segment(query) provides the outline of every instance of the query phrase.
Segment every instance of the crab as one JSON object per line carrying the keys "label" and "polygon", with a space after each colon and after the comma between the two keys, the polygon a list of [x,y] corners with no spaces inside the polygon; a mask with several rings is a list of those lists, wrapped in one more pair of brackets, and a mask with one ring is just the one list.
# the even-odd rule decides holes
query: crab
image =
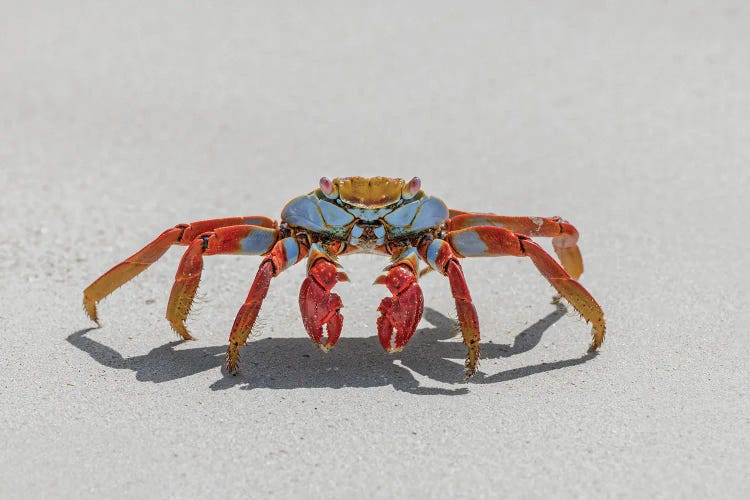
{"label": "crab", "polygon": [[[560,217],[526,217],[467,212],[449,209],[442,200],[422,191],[420,178],[353,177],[331,179],[322,177],[316,190],[290,200],[282,210],[280,223],[263,216],[233,217],[179,224],[167,230],[142,249],[109,270],[84,290],[83,304],[88,317],[99,325],[97,303],[157,261],[172,245],[187,246],[176,274],[165,315],[173,330],[187,341],[193,338],[185,326],[201,278],[204,256],[224,254],[263,255],[247,298],[239,310],[230,333],[225,366],[232,375],[238,371],[239,353],[253,328],[272,278],[305,259],[308,273],[300,288],[299,303],[303,324],[311,340],[326,352],[336,345],[343,328],[342,299],[331,289],[348,278],[338,262],[339,256],[360,252],[391,256],[391,262],[373,283],[385,285],[392,296],[382,299],[378,309],[377,331],[380,344],[389,353],[399,352],[408,344],[422,316],[424,301],[418,278],[433,269],[447,278],[456,307],[459,329],[468,351],[465,362],[465,380],[475,375],[480,357],[480,332],[477,313],[459,260],[466,257],[499,256],[528,257],[557,292],[553,301],[566,300],[592,327],[589,351],[596,351],[605,339],[606,324],[601,306],[577,280],[583,272],[582,256],[577,245],[579,234],[575,227]],[[550,237],[560,264],[530,237]]]}

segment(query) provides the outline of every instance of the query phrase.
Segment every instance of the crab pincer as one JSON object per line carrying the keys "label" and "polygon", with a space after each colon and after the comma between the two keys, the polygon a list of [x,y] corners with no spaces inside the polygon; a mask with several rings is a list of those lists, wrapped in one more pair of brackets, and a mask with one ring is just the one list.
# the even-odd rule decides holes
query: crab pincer
{"label": "crab pincer", "polygon": [[339,311],[344,306],[339,295],[331,292],[332,288],[340,281],[348,281],[346,274],[338,270],[336,264],[327,258],[327,255],[313,245],[310,254],[310,267],[308,271],[308,276],[304,281],[300,289],[299,302],[302,319],[306,330],[311,339],[324,351],[330,350],[337,342],[341,333],[343,324],[343,316]]}
{"label": "crab pincer", "polygon": [[412,249],[402,254],[401,258],[392,265],[386,268],[386,274],[381,275],[375,280],[375,284],[382,284],[386,286],[393,296],[384,298],[381,302],[378,310],[382,315],[377,319],[378,335],[381,346],[389,353],[393,353],[401,351],[413,335],[422,316],[424,303],[423,295],[417,281],[418,265],[416,252]]}

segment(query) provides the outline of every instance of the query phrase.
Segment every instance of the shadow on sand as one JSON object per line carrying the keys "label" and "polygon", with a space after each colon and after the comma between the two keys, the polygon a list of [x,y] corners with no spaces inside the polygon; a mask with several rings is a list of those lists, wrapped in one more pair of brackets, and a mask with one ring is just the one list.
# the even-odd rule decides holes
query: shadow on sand
{"label": "shadow on sand", "polygon": [[[462,380],[465,351],[463,343],[455,341],[445,342],[455,336],[457,325],[455,321],[430,308],[425,308],[424,317],[434,327],[419,329],[403,352],[391,356],[382,350],[376,337],[360,338],[341,338],[334,350],[326,354],[316,348],[307,337],[293,338],[264,338],[248,343],[242,352],[238,376],[229,376],[222,370],[224,376],[211,385],[211,389],[220,390],[239,385],[246,389],[263,388],[283,389],[329,387],[371,387],[392,385],[396,390],[425,395],[455,395],[468,393],[467,384],[454,389],[421,386],[415,374],[434,381],[453,385]],[[87,336],[95,327],[74,332],[66,340],[108,368],[134,370],[137,380],[159,383],[178,379],[223,366],[226,345],[181,349],[174,349],[184,341],[174,341],[154,349],[145,355],[124,358],[119,353]],[[564,305],[558,304],[555,310],[518,334],[512,345],[483,342],[482,359],[486,360],[513,356],[531,350],[540,342],[544,332],[568,312]],[[483,384],[502,382],[584,363],[595,357],[597,353],[589,353],[580,357],[551,363],[545,363],[504,371],[490,375],[478,372],[471,382]]]}

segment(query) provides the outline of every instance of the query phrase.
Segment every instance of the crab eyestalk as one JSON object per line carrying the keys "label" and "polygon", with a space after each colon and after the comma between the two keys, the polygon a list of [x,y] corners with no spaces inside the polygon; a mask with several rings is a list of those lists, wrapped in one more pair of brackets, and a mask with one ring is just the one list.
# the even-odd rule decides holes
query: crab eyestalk
{"label": "crab eyestalk", "polygon": [[407,200],[412,198],[420,191],[421,187],[421,181],[419,177],[413,177],[409,182],[405,183],[402,192],[402,198]]}
{"label": "crab eyestalk", "polygon": [[329,178],[325,177],[321,177],[319,182],[320,188],[323,193],[327,198],[332,199],[336,199],[338,196],[338,191],[337,187],[334,182],[332,182]]}

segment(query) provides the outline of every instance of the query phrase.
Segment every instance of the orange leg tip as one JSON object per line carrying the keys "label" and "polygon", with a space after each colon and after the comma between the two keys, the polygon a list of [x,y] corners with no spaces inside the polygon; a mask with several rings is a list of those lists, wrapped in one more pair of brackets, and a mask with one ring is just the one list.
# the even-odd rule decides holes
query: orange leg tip
{"label": "orange leg tip", "polygon": [[588,352],[595,352],[600,348],[602,344],[605,339],[606,333],[606,327],[602,320],[602,324],[595,324],[592,328],[592,341],[589,347]]}
{"label": "orange leg tip", "polygon": [[189,341],[192,337],[185,326],[185,321],[190,312],[198,286],[200,275],[188,279],[178,279],[174,283],[167,308],[166,317],[174,331],[184,339]]}
{"label": "orange leg tip", "polygon": [[96,304],[97,304],[95,300],[90,299],[84,295],[83,302],[83,306],[86,313],[88,317],[100,327],[101,326],[98,317]]}
{"label": "orange leg tip", "polygon": [[170,321],[171,328],[184,340],[195,340],[192,336],[188,331],[186,327],[182,321]]}
{"label": "orange leg tip", "polygon": [[468,381],[475,376],[479,365],[480,354],[479,345],[477,344],[472,344],[469,349],[465,362],[464,382]]}
{"label": "orange leg tip", "polygon": [[226,369],[229,374],[236,375],[238,371],[239,351],[239,347],[231,344],[228,347],[226,355]]}

